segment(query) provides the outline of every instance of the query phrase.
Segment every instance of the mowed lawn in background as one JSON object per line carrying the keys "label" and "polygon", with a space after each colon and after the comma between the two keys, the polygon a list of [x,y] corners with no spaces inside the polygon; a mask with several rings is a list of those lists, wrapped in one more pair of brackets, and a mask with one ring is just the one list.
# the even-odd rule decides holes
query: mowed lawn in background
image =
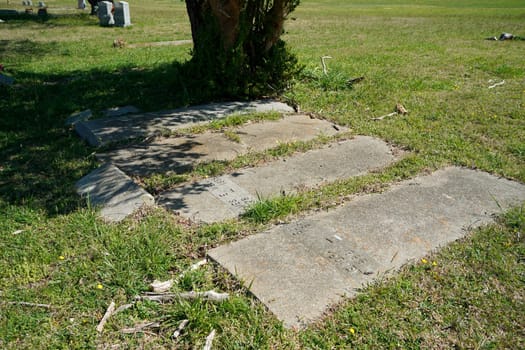
{"label": "mowed lawn in background", "polygon": [[[466,166],[525,183],[525,41],[489,41],[484,39],[508,32],[525,37],[525,4],[521,1],[400,1],[304,0],[287,23],[284,37],[305,68],[281,98],[298,104],[303,111],[312,112],[352,129],[353,133],[378,136],[410,152],[402,161],[381,171],[292,196],[267,200],[240,220],[202,226],[193,226],[160,209],[149,209],[115,225],[106,224],[74,193],[74,183],[98,165],[93,150],[63,125],[65,118],[74,112],[90,108],[97,114],[109,107],[132,104],[148,112],[202,102],[205,97],[185,88],[191,84],[180,79],[181,63],[189,59],[191,46],[113,48],[114,39],[131,44],[191,39],[183,1],[130,0],[132,28],[100,28],[95,18],[74,9],[76,1],[48,0],[50,17],[43,21],[33,17],[9,18],[0,25],[0,62],[17,83],[12,87],[0,87],[0,349],[22,349],[135,348],[201,348],[211,329],[217,330],[214,349],[374,348],[440,348],[525,349],[525,205],[509,211],[493,225],[469,232],[466,238],[363,290],[359,297],[333,307],[323,319],[304,330],[287,330],[248,293],[244,285],[213,264],[188,273],[175,284],[174,290],[215,290],[232,294],[232,298],[221,304],[181,301],[160,305],[143,301],[112,317],[101,335],[94,330],[112,299],[118,306],[130,302],[155,279],[163,280],[176,276],[205,255],[208,248],[264,230],[276,220],[289,220],[312,209],[331,207],[347,200],[350,194],[382,191],[393,183],[449,165]],[[160,327],[145,333],[123,334],[118,330],[145,321],[159,321]],[[392,112],[397,102],[403,104],[410,112],[376,121],[371,119]],[[170,337],[183,318],[191,321],[177,342]],[[0,8],[24,9],[21,5],[1,1]],[[51,305],[47,308],[12,303],[20,301]],[[327,74],[322,73],[321,56],[327,57]],[[360,77],[365,79],[350,86],[346,81]]]}

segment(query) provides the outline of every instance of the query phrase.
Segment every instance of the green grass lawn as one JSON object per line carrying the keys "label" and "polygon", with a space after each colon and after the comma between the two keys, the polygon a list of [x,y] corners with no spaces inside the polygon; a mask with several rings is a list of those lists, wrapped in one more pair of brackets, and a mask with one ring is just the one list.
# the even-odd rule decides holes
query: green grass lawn
{"label": "green grass lawn", "polygon": [[[164,280],[178,275],[204,256],[208,248],[261,231],[277,219],[284,220],[311,209],[333,207],[356,193],[380,191],[394,183],[447,165],[464,165],[525,183],[525,41],[489,41],[484,39],[508,32],[525,37],[525,3],[517,0],[487,1],[417,0],[407,1],[304,0],[287,22],[285,38],[305,69],[281,98],[298,103],[302,110],[318,114],[350,128],[354,134],[377,136],[410,152],[406,158],[382,171],[324,186],[320,189],[262,202],[240,220],[202,226],[192,225],[160,209],[145,210],[117,225],[104,224],[74,193],[74,183],[98,165],[93,150],[63,125],[70,113],[90,108],[96,113],[109,107],[132,104],[144,110],[158,110],[202,102],[204,97],[186,89],[179,73],[180,64],[189,58],[190,46],[113,48],[113,41],[119,38],[128,44],[191,39],[184,2],[172,0],[130,0],[132,28],[100,28],[93,17],[74,9],[76,1],[48,0],[50,17],[43,21],[33,17],[9,18],[0,25],[0,62],[17,83],[11,87],[0,86],[0,349],[143,348],[202,348],[209,331],[216,329],[215,347],[229,349],[436,348],[525,349],[525,205],[510,211],[494,224],[469,233],[466,238],[363,290],[357,298],[333,307],[323,319],[304,330],[286,330],[243,286],[219,267],[209,264],[180,278],[173,289],[227,291],[233,296],[224,303],[178,301],[162,305],[143,301],[109,319],[102,335],[94,330],[110,302],[128,304],[155,279]],[[204,166],[191,177],[214,174],[255,161],[241,158],[237,163]],[[158,321],[161,327],[131,336],[118,331],[144,321]],[[270,157],[316,147],[316,143],[308,145],[290,145],[259,157]],[[391,112],[401,102],[410,112],[376,121],[371,119]],[[191,320],[177,343],[170,337],[182,319]],[[171,179],[144,179],[151,188],[165,185]],[[0,8],[24,8],[17,3],[0,0]],[[49,308],[12,303],[19,301],[48,304]],[[328,74],[322,72],[320,56],[327,56]],[[348,86],[347,79],[365,77],[361,82]],[[490,85],[504,81],[503,85],[490,89]]]}

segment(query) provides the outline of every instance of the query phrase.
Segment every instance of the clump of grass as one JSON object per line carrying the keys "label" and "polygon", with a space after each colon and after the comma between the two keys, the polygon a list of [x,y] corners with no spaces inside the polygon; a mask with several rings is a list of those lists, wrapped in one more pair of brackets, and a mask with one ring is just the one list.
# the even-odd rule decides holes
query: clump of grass
{"label": "clump of grass", "polygon": [[226,137],[228,139],[233,142],[238,143],[242,142],[241,141],[240,137],[238,134],[231,130],[226,130],[225,129],[224,134]]}
{"label": "clump of grass", "polygon": [[299,212],[301,200],[301,196],[285,195],[273,198],[265,198],[258,197],[258,201],[250,206],[242,215],[242,218],[255,223],[266,223],[275,218],[282,217]]}
{"label": "clump of grass", "polygon": [[351,77],[346,74],[347,73],[336,68],[324,71],[318,67],[313,68],[307,68],[303,70],[299,79],[307,84],[314,89],[319,89],[325,91],[339,91],[348,89],[352,89]]}
{"label": "clump of grass", "polygon": [[234,114],[221,119],[214,120],[208,123],[181,129],[171,133],[176,135],[185,134],[198,134],[213,130],[223,130],[240,126],[249,122],[253,122],[274,121],[282,118],[282,114],[275,112],[264,112],[259,113],[252,113]]}
{"label": "clump of grass", "polygon": [[139,178],[138,181],[149,193],[156,194],[161,193],[162,189],[169,188],[173,187],[184,182],[188,181],[189,177],[188,175],[180,174],[155,174],[147,177]]}

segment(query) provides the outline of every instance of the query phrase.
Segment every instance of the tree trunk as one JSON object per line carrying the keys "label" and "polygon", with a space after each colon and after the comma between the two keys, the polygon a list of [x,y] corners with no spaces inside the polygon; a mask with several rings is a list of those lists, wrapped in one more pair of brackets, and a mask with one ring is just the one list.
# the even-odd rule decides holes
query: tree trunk
{"label": "tree trunk", "polygon": [[191,26],[193,45],[192,61],[200,70],[203,75],[206,69],[207,80],[216,81],[221,88],[226,84],[233,87],[238,86],[241,90],[254,84],[264,85],[279,84],[276,80],[281,79],[279,76],[290,70],[296,63],[295,57],[289,53],[280,39],[286,17],[299,4],[299,0],[186,0],[186,6]]}

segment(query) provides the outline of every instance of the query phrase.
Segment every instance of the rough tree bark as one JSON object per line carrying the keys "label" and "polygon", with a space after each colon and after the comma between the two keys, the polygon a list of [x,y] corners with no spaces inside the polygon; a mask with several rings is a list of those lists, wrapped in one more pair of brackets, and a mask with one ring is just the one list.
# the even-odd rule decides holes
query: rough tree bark
{"label": "rough tree bark", "polygon": [[[186,0],[186,6],[191,26],[192,36],[194,44],[192,59],[203,68],[213,71],[217,80],[233,78],[236,84],[245,84],[237,78],[239,73],[245,75],[247,79],[262,79],[258,85],[265,85],[265,79],[274,80],[290,70],[296,63],[295,57],[288,53],[280,39],[287,16],[296,8],[300,0]],[[255,72],[262,69],[274,71],[265,75]],[[237,74],[225,72],[229,69],[237,70]]]}

